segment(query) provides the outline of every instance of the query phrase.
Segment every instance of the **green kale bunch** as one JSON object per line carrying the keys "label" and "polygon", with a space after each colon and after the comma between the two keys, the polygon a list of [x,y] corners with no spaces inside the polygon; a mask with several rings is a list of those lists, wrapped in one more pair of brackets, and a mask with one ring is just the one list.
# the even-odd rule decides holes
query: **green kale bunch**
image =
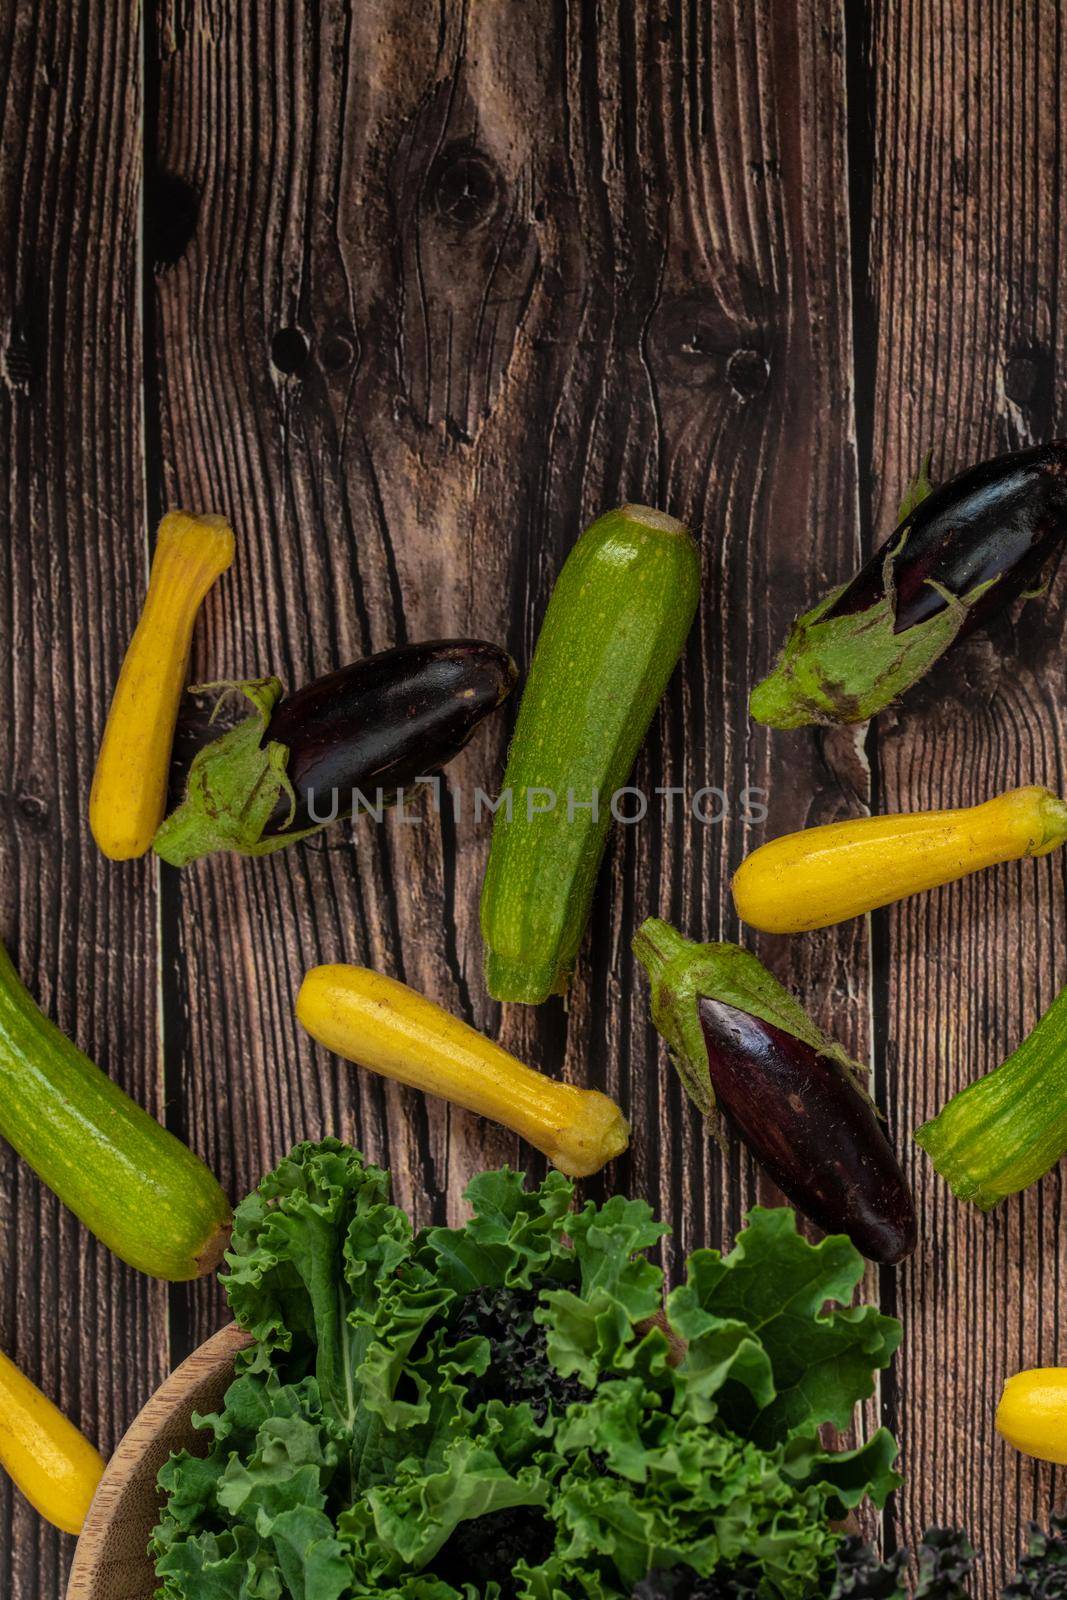
{"label": "green kale bunch", "polygon": [[844,1428],[899,1343],[899,1325],[873,1308],[850,1306],[864,1263],[844,1237],[807,1244],[788,1209],[753,1211],[731,1254],[699,1250],[664,1307],[662,1271],[646,1257],[664,1232],[644,1202],[617,1197],[573,1211],[573,1186],[556,1172],[534,1191],[507,1168],[476,1177],[466,1194],[473,1214],[463,1227],[416,1230],[391,1200],[388,1175],[333,1140],[298,1146],[239,1208],[224,1284],[236,1321],[253,1335],[219,1414],[198,1420],[211,1439],[205,1458],[181,1453],[160,1474],[167,1501],[152,1543],[163,1600],[644,1600],[755,1596],[762,1600],[804,1600],[831,1592],[841,1538],[831,1525],[866,1496],[881,1506],[896,1483],[894,1440],[882,1429],[857,1450],[830,1451],[819,1437],[824,1423]]}
{"label": "green kale bunch", "polygon": [[[932,1528],[927,1531],[918,1547],[918,1580],[912,1592],[912,1600],[969,1600],[972,1591],[968,1583],[978,1558],[965,1533],[956,1529]],[[837,1551],[837,1573],[828,1600],[909,1600],[904,1575],[907,1551],[898,1551],[884,1563],[858,1538],[850,1537],[842,1541]],[[1031,1524],[1029,1547],[1012,1582],[1002,1590],[1002,1600],[1067,1600],[1067,1518],[1054,1516],[1048,1533]]]}
{"label": "green kale bunch", "polygon": [[1050,1531],[1046,1533],[1035,1524],[1031,1524],[1029,1549],[1014,1580],[1004,1591],[1004,1600],[1067,1600],[1067,1517],[1052,1518]]}
{"label": "green kale bunch", "polygon": [[[913,1592],[913,1600],[969,1600],[967,1581],[975,1565],[975,1553],[964,1533],[954,1529],[931,1528],[925,1533],[918,1550],[918,1580]],[[884,1563],[858,1539],[853,1537],[842,1542],[837,1554],[838,1572],[829,1600],[909,1600],[904,1574],[907,1551],[897,1551]]]}

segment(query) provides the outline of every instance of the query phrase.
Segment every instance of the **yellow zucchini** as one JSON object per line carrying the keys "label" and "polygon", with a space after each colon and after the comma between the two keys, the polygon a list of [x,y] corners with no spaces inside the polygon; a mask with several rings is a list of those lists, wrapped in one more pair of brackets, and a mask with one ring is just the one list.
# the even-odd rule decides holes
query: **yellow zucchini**
{"label": "yellow zucchini", "polygon": [[112,859],[138,858],[147,851],[164,815],[169,764],[181,693],[185,683],[193,629],[200,604],[217,577],[232,564],[235,536],[223,516],[173,511],[160,522],[145,604],[120,672],[99,752],[90,798],[90,828],[102,853]]}
{"label": "yellow zucchini", "polygon": [[772,840],[749,855],[734,876],[731,889],[740,919],[767,932],[794,933],[830,926],[1002,862],[1049,853],[1067,840],[1067,805],[1047,789],[1033,786],[1012,790],[977,806],[953,810],[863,817],[808,829]]}
{"label": "yellow zucchini", "polygon": [[1059,1464],[1067,1464],[1067,1367],[1024,1370],[1010,1378],[1005,1386],[996,1416],[996,1430],[1017,1450],[1036,1459]]}
{"label": "yellow zucchini", "polygon": [[627,1147],[629,1128],[618,1107],[604,1094],[553,1080],[524,1065],[505,1050],[406,985],[363,967],[334,963],[309,970],[297,995],[296,1018],[326,1048],[379,1074],[443,1098],[511,1129],[540,1151],[561,1171],[574,1178],[593,1174]]}
{"label": "yellow zucchini", "polygon": [[66,1533],[79,1534],[105,1465],[102,1456],[44,1394],[0,1351],[0,1464],[39,1514]]}

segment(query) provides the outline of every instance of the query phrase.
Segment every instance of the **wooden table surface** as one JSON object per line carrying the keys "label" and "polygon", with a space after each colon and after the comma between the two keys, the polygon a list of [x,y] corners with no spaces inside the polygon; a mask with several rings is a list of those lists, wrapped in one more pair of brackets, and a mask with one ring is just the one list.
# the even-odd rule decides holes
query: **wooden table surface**
{"label": "wooden table surface", "polygon": [[[768,668],[788,622],[888,532],[902,487],[929,449],[934,475],[1064,430],[1067,115],[1065,26],[1056,0],[650,0],[162,0],[155,6],[0,6],[0,422],[3,799],[0,931],[39,1001],[110,1073],[205,1156],[235,1200],[296,1140],[338,1133],[388,1165],[418,1220],[457,1216],[469,1174],[504,1159],[541,1169],[509,1136],[346,1067],[309,1042],[293,1021],[293,994],[309,964],[349,958],[403,977],[543,1067],[619,1095],[635,1121],[633,1149],[603,1181],[649,1198],[675,1226],[667,1265],[698,1244],[723,1244],[763,1187],[744,1155],[709,1146],[657,1044],[628,943],[638,920],[658,911],[699,937],[737,937],[726,881],[745,850],[773,832],[863,812],[973,802],[1020,781],[1064,787],[1066,581],[964,646],[872,727],[826,737],[762,730],[746,719],[746,690]],[[87,791],[110,694],[144,589],[152,529],[169,505],[224,511],[237,528],[238,560],[205,604],[192,680],[277,672],[291,685],[394,642],[457,634],[501,640],[525,666],[564,553],[597,511],[627,498],[652,502],[689,521],[703,543],[703,609],[637,768],[637,783],[723,788],[732,814],[718,827],[660,814],[614,834],[570,1004],[503,1010],[486,999],[476,912],[488,834],[465,817],[333,832],[266,861],[215,858],[184,872],[101,859],[87,832]],[[905,1324],[904,1348],[862,1423],[881,1417],[901,1438],[908,1481],[882,1522],[891,1547],[934,1521],[965,1522],[988,1556],[976,1594],[992,1596],[1032,1516],[1046,1516],[1066,1482],[1007,1450],[992,1431],[1000,1382],[1018,1367],[1067,1359],[1064,1171],[986,1219],[957,1205],[906,1136],[950,1094],[1011,1050],[1067,978],[1064,856],[1008,866],[857,924],[798,939],[743,937],[873,1071],[918,1194],[923,1241],[913,1261],[866,1284]],[[214,1285],[167,1289],[117,1264],[6,1149],[0,1150],[0,1343],[107,1451],[163,1375],[225,1315]],[[14,1600],[60,1600],[72,1544],[45,1526],[0,1482],[0,1593]],[[454,792],[498,783],[509,725],[500,716],[448,772]],[[204,737],[205,706],[188,700],[178,744],[179,769]],[[745,786],[769,790],[767,823],[744,823]]]}

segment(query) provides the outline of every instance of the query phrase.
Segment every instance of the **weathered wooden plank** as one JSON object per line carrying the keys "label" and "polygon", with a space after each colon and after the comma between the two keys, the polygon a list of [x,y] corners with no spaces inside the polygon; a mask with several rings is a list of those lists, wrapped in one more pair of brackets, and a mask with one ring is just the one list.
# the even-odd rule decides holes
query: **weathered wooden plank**
{"label": "weathered wooden plank", "polygon": [[[0,683],[4,760],[0,931],[30,988],[51,1015],[130,1091],[158,1114],[163,1110],[156,1014],[156,876],[151,865],[104,863],[88,834],[87,800],[96,743],[146,576],[142,482],[138,233],[141,95],[138,20],[130,8],[5,7],[0,33],[3,136],[0,162],[0,499],[0,597],[5,645]],[[0,1151],[0,1219],[5,1265],[0,1277],[0,1344],[107,1451],[167,1368],[166,1291],[117,1264],[6,1149]],[[0,1473],[0,1592],[17,1600],[51,1600],[61,1594],[72,1543],[42,1523]]]}
{"label": "weathered wooden plank", "polygon": [[[619,165],[612,196],[649,297],[631,310],[638,352],[602,410],[605,453],[627,440],[631,457],[620,482],[664,502],[702,534],[705,595],[676,700],[671,698],[638,769],[642,784],[719,785],[731,814],[718,828],[680,821],[669,829],[630,830],[618,839],[612,867],[614,895],[598,906],[599,954],[575,993],[583,1027],[572,1027],[573,1071],[589,1058],[634,1108],[639,1124],[632,1179],[674,1221],[682,1248],[725,1237],[758,1194],[750,1166],[734,1152],[725,1166],[684,1107],[662,1052],[648,1056],[647,994],[625,958],[633,926],[652,909],[670,917],[698,938],[738,936],[726,883],[734,865],[759,837],[854,808],[865,776],[847,744],[768,734],[747,720],[747,690],[767,669],[788,617],[809,602],[828,564],[850,559],[859,541],[850,370],[848,231],[845,209],[845,139],[840,17],[797,7],[725,6],[678,15],[636,44],[603,140],[608,149],[633,144],[631,163]],[[865,954],[862,928],[811,943],[744,937],[861,1054],[866,1046]],[[766,796],[767,823],[746,825],[743,795],[750,787]],[[627,68],[627,29],[622,20],[611,47]],[[622,1009],[623,1031],[605,1032],[603,1020]],[[601,80],[620,73],[608,58]]]}
{"label": "weathered wooden plank", "polygon": [[[614,1176],[673,1218],[678,1249],[721,1240],[761,1188],[746,1161],[707,1147],[651,1035],[628,938],[650,909],[708,937],[736,933],[725,880],[760,828],[739,816],[746,787],[769,790],[767,833],[861,808],[869,798],[865,756],[850,739],[767,734],[746,723],[745,700],[793,612],[853,566],[859,526],[852,414],[843,15],[806,2],[633,10],[582,4],[449,8],[373,4],[228,8],[176,0],[148,18],[150,147],[158,146],[146,196],[147,254],[156,274],[148,367],[149,504],[216,505],[235,518],[242,556],[207,610],[194,676],[280,671],[291,682],[404,638],[481,632],[528,658],[552,580],[577,530],[607,502],[648,498],[689,519],[704,539],[706,602],[634,781],[723,789],[734,814],[717,828],[659,809],[615,838],[571,1001],[501,1016],[481,986],[477,899],[487,837],[465,814],[330,838],[267,863],[215,862],[164,879],[164,1017],[171,1117],[241,1194],[293,1139],[335,1130],[394,1167],[401,1197],[423,1218],[454,1211],[472,1169],[520,1153],[513,1140],[338,1067],[298,1036],[290,1005],[305,966],[343,955],[396,971],[547,1067],[616,1091],[635,1115],[634,1151]],[[0,593],[10,636],[4,931],[34,992],[134,1092],[159,1111],[154,870],[100,864],[83,823],[93,748],[144,578],[136,244],[140,95],[137,42],[128,19],[14,16],[0,46],[5,124],[0,213],[12,246],[0,285],[0,427],[8,558]],[[1054,379],[1062,353],[1058,177],[1064,162],[1056,6],[896,0],[875,9],[857,80],[872,91],[874,149],[852,145],[857,194],[875,177],[869,245],[873,319],[859,345],[872,538],[886,532],[901,485],[929,446],[940,470],[1062,428]],[[911,1540],[929,1520],[966,1521],[987,1551],[986,1592],[1063,1485],[998,1446],[990,1422],[1000,1381],[1019,1366],[1062,1358],[1063,1204],[1058,1178],[990,1220],[963,1213],[916,1159],[927,1244],[888,1290],[909,1335],[888,1396],[910,1474],[891,1533]],[[878,918],[875,996],[892,1122],[903,1133],[1013,1046],[1063,981],[1064,866],[1057,859],[1001,872]],[[1017,780],[1063,784],[1063,579],[1049,599],[965,647],[877,727],[876,793],[881,808],[969,802]],[[167,1360],[163,1295],[109,1260],[8,1155],[0,1205],[21,1266],[0,1288],[0,1340],[107,1447]],[[863,928],[758,947],[848,1046],[868,1048],[868,970]],[[64,1549],[0,1483],[0,1580],[15,1597],[60,1594]],[[498,777],[507,728],[503,718],[451,770],[453,797]],[[209,1289],[175,1296],[178,1345],[197,1340],[221,1313]],[[204,731],[190,709],[184,754]]]}
{"label": "weathered wooden plank", "polygon": [[[693,521],[707,552],[704,613],[637,772],[641,785],[720,786],[733,811],[725,826],[707,828],[660,811],[616,837],[572,1000],[501,1017],[481,989],[477,902],[487,837],[467,819],[328,839],[262,863],[202,863],[168,890],[180,925],[169,981],[185,1116],[207,1120],[216,1163],[239,1192],[294,1138],[332,1129],[393,1164],[400,1194],[421,1217],[450,1209],[474,1166],[518,1153],[512,1140],[341,1068],[303,1041],[291,1018],[292,996],[308,963],[342,957],[382,964],[493,1031],[538,1064],[616,1090],[635,1113],[634,1153],[616,1175],[674,1218],[681,1247],[721,1240],[757,1190],[747,1163],[707,1147],[653,1038],[628,942],[639,918],[658,909],[705,937],[735,930],[724,885],[743,848],[742,790],[766,788],[775,829],[855,807],[852,750],[749,732],[744,699],[790,615],[857,554],[858,510],[852,427],[842,19],[810,4],[673,8],[561,6],[414,8],[379,1],[356,9],[249,6],[238,16],[190,5],[165,11],[160,31],[160,172],[196,194],[199,220],[186,250],[158,279],[156,341],[164,498],[226,509],[237,524],[241,555],[193,671],[211,677],[278,667],[291,682],[397,640],[461,632],[506,640],[525,664],[557,569],[583,522],[624,497],[652,500]],[[863,929],[764,950],[854,1049],[867,1047]],[[504,719],[451,769],[455,793],[499,778]],[[188,1337],[199,1337],[218,1310],[197,1303]]]}
{"label": "weathered wooden plank", "polygon": [[[1061,22],[1056,5],[897,0],[875,9],[869,56],[875,140],[871,244],[872,346],[857,353],[872,371],[872,534],[885,536],[899,491],[928,448],[941,477],[986,454],[1062,433],[1065,418],[1055,374],[1062,369],[1064,332],[1057,311],[1065,291],[1061,179],[1067,143],[1059,90],[1065,68]],[[897,1421],[905,1443],[908,1485],[899,1498],[897,1534],[911,1541],[928,1522],[964,1522],[987,1553],[979,1592],[990,1597],[1017,1554],[1030,1516],[1046,1517],[1064,1483],[1001,1445],[992,1428],[1002,1380],[1020,1367],[1063,1360],[1067,1231],[1061,1175],[986,1219],[960,1208],[917,1153],[912,1165],[921,1195],[923,1246],[899,1278],[907,1332],[894,1390]],[[935,1112],[951,1092],[1000,1061],[1024,1035],[1067,977],[1063,859],[1016,865],[910,904],[879,920],[887,1070],[895,1119],[906,1130]],[[879,800],[883,810],[971,803],[1018,782],[1065,787],[1064,582],[1053,593],[960,648],[878,725]]]}

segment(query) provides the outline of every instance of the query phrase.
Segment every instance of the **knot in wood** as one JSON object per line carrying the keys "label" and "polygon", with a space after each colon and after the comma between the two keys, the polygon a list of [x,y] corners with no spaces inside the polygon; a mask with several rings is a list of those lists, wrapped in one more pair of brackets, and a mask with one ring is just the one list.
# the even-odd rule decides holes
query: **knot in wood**
{"label": "knot in wood", "polygon": [[352,364],[356,357],[358,349],[358,341],[354,330],[350,326],[336,327],[328,332],[321,343],[320,357],[323,368],[331,372],[341,372]]}
{"label": "knot in wood", "polygon": [[299,375],[306,365],[308,357],[308,343],[298,328],[286,326],[277,330],[271,342],[271,361],[278,370],[286,375]]}
{"label": "knot in wood", "polygon": [[1007,400],[1021,407],[1032,407],[1048,386],[1051,375],[1051,365],[1048,353],[1042,346],[1031,346],[1015,351],[1007,361],[1004,371],[1004,388]]}
{"label": "knot in wood", "polygon": [[697,387],[723,392],[727,385],[742,399],[749,400],[766,388],[770,365],[759,346],[769,337],[758,323],[747,317],[742,321],[711,293],[691,294],[661,303],[650,321],[648,340],[651,359],[664,378],[690,389]]}
{"label": "knot in wood", "polygon": [[737,350],[731,355],[727,364],[727,378],[738,397],[744,400],[752,399],[762,392],[768,382],[770,370],[769,362],[764,354],[754,348],[746,347]]}
{"label": "knot in wood", "polygon": [[158,168],[148,176],[145,187],[145,230],[146,252],[157,274],[176,265],[183,257],[196,231],[199,212],[199,196],[191,184],[176,174]]}
{"label": "knot in wood", "polygon": [[467,231],[483,226],[493,217],[498,209],[503,190],[503,180],[498,168],[490,156],[466,144],[446,147],[434,164],[428,178],[427,189],[432,209],[441,221],[458,230]]}
{"label": "knot in wood", "polygon": [[44,799],[37,795],[24,791],[18,794],[16,801],[17,809],[24,820],[31,824],[39,826],[46,821],[48,814],[48,807]]}

